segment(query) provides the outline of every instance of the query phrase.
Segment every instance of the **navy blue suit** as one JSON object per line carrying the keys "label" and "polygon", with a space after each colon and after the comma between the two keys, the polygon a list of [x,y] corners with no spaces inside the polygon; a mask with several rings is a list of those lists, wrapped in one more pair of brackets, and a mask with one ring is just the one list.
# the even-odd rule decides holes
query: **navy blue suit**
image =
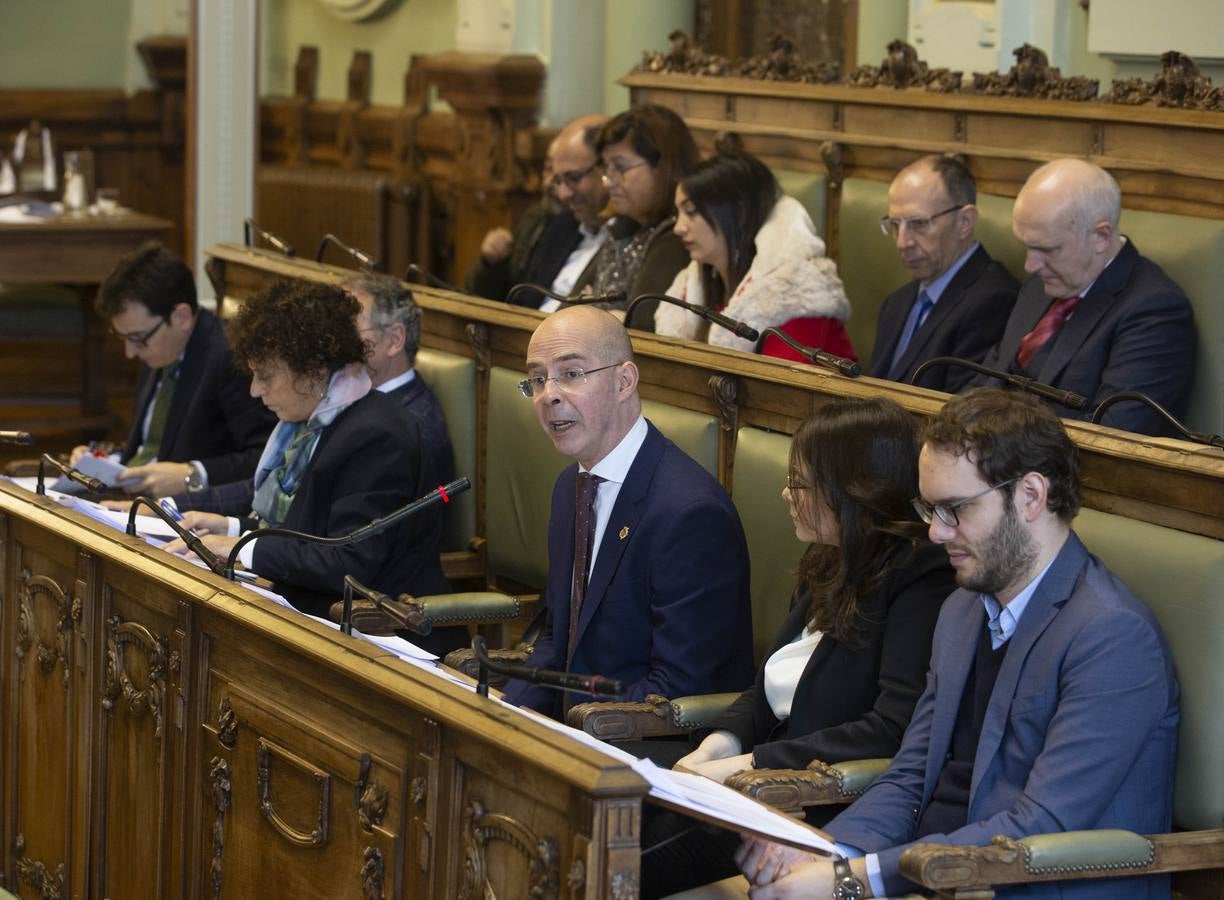
{"label": "navy blue suit", "polygon": [[436,397],[418,371],[410,382],[386,393],[418,418],[422,425],[421,434],[436,466],[437,477],[442,484],[452,481],[455,474],[453,449],[443,411]]}
{"label": "navy blue suit", "polygon": [[[973,379],[975,373],[970,369],[947,366],[934,366],[926,370],[916,383],[910,381],[921,363],[934,357],[951,356],[980,362],[1003,335],[1004,327],[1016,301],[1020,283],[980,245],[951,280],[921,326],[915,333],[899,362],[901,367],[896,380],[950,393],[956,393]],[[867,374],[888,379],[895,350],[919,291],[919,282],[912,281],[887,296],[879,312],[875,342]]]}
{"label": "navy blue suit", "polygon": [[[157,454],[158,461],[178,462],[201,461],[211,483],[218,485],[252,476],[267,438],[276,423],[276,417],[250,394],[250,376],[235,367],[221,321],[210,311],[201,309],[184,351],[184,355]],[[145,416],[159,380],[156,370],[141,366],[134,408],[134,421],[121,460],[125,465],[140,447]]]}
{"label": "navy blue suit", "polygon": [[[991,368],[1031,376],[1038,381],[1081,394],[1089,400],[1083,413],[1053,404],[1054,411],[1062,417],[1088,420],[1102,399],[1122,391],[1138,391],[1155,400],[1179,418],[1184,417],[1194,379],[1197,336],[1191,305],[1183,290],[1128,240],[1056,335],[1033,357],[1026,372],[1015,363],[1021,339],[1035,327],[1052,303],[1037,275],[1025,282],[1000,342],[989,353],[984,364]],[[1172,433],[1161,416],[1140,403],[1127,400],[1108,408],[1100,424],[1142,434],[1163,435]],[[974,383],[999,385],[997,381],[980,375]]]}
{"label": "navy blue suit", "polygon": [[[1179,689],[1164,636],[1152,613],[1071,533],[1034,593],[1012,637],[986,710],[972,768],[967,825],[948,834],[915,835],[915,825],[929,801],[950,750],[961,697],[972,668],[986,616],[978,593],[959,589],[946,600],[936,627],[927,685],[891,766],[859,800],[825,826],[837,841],[878,855],[888,895],[906,893],[914,886],[899,873],[899,857],[911,842],[986,846],[996,834],[1012,837],[1083,829],[1118,828],[1144,834],[1168,832],[1171,821],[1173,779],[1179,719]],[[998,890],[998,897],[1156,900],[1171,895],[1167,876],[1126,879],[1074,880]]]}
{"label": "navy blue suit", "polygon": [[[641,700],[650,692],[670,697],[744,689],[754,679],[748,553],[742,526],[726,492],[716,480],[650,424],[647,435],[618,494],[589,579],[576,634],[570,671],[624,679],[628,699]],[[576,464],[561,473],[554,488],[548,536],[549,575],[545,598],[548,619],[527,664],[552,669],[565,670],[573,567]],[[514,680],[507,687],[506,700],[556,716],[562,714],[562,694]],[[590,698],[574,695],[576,703]]]}

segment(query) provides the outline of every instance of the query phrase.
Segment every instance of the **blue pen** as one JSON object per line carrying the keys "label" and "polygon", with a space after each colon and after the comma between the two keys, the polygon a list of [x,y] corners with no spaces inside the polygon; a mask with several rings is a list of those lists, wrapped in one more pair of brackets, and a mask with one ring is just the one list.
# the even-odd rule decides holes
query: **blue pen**
{"label": "blue pen", "polygon": [[170,515],[172,519],[177,522],[183,522],[184,518],[174,505],[164,498],[159,501],[159,506]]}

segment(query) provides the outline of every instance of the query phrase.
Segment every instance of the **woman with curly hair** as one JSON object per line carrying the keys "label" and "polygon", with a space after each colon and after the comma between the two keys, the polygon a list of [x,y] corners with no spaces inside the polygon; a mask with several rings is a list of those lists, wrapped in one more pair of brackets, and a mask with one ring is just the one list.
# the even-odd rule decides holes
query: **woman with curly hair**
{"label": "woman with curly hair", "polygon": [[[419,419],[384,394],[372,390],[365,364],[367,348],[356,326],[360,303],[336,286],[306,282],[280,282],[245,301],[227,327],[235,362],[251,371],[251,393],[280,419],[266,443],[253,480],[223,486],[200,499],[218,512],[189,511],[183,524],[201,534],[207,548],[224,557],[244,532],[267,524],[329,537],[345,535],[431,491],[438,483]],[[434,509],[408,518],[389,529],[350,546],[331,546],[284,538],[255,539],[240,550],[241,565],[270,580],[297,609],[325,618],[332,603],[341,597],[345,574],[392,596],[402,593],[425,595],[449,591],[439,560],[441,510]],[[464,629],[436,629],[429,639],[411,639],[436,653],[466,644]]]}
{"label": "woman with curly hair", "polygon": [[[826,405],[801,425],[791,443],[789,477],[783,493],[797,537],[810,545],[802,559],[790,612],[753,684],[711,726],[692,735],[701,743],[675,766],[721,782],[735,772],[756,768],[804,769],[813,759],[830,763],[894,755],[925,684],[934,629],[942,603],[956,587],[945,549],[930,543],[909,502],[918,492],[918,439],[914,418],[891,399],[843,399]],[[658,897],[738,873],[733,857],[740,838],[731,832],[684,831],[692,823],[670,814],[646,816],[643,826],[643,897]],[[836,809],[809,808],[808,822],[821,825]]]}

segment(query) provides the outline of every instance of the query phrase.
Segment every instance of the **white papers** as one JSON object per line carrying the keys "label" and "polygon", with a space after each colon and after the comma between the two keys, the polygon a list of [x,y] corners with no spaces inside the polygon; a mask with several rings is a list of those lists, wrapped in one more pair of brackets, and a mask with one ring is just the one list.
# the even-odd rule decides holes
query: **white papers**
{"label": "white papers", "polygon": [[[64,496],[60,503],[121,531],[126,531],[130,512],[109,509],[97,503],[77,497]],[[138,514],[136,518],[136,529],[138,534],[147,538],[154,538],[161,542],[176,538],[177,534],[172,528],[158,517]]]}

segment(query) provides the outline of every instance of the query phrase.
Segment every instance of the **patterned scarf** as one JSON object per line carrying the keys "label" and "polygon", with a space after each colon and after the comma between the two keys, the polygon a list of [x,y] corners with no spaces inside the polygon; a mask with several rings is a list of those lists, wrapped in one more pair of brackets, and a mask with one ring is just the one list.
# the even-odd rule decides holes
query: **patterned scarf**
{"label": "patterned scarf", "polygon": [[254,482],[256,491],[252,506],[263,525],[278,527],[284,522],[324,429],[345,409],[371,391],[371,382],[364,364],[355,363],[337,371],[332,375],[325,395],[305,422],[279,422],[271,433],[257,467]]}

